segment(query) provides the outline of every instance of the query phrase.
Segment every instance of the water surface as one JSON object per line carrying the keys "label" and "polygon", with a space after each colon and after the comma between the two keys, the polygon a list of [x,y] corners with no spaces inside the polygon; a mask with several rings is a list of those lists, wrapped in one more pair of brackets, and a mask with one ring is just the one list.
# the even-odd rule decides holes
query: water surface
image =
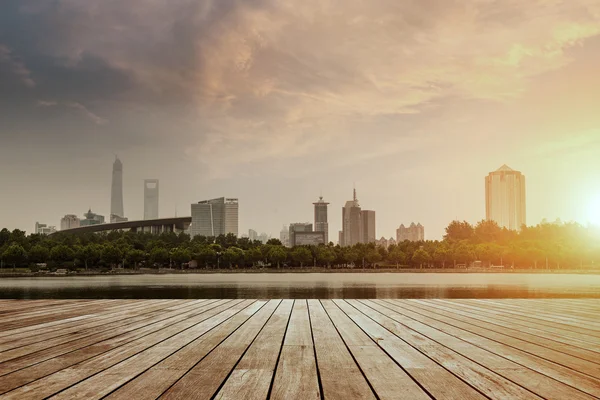
{"label": "water surface", "polygon": [[0,278],[0,299],[51,299],[102,298],[124,299],[161,298],[187,299],[200,298],[565,298],[586,297],[600,298],[600,275],[495,273],[330,273],[234,273],[226,274],[129,275],[16,278]]}

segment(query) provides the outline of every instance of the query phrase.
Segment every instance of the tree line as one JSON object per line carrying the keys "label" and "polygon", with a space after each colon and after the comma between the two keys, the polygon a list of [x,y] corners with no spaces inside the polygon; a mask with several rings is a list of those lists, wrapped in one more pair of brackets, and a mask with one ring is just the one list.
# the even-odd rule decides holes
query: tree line
{"label": "tree line", "polygon": [[87,269],[102,269],[118,267],[133,269],[146,268],[257,268],[306,267],[313,266],[333,268],[462,268],[476,264],[485,267],[498,266],[539,269],[567,269],[596,268],[600,263],[600,240],[596,231],[575,223],[543,223],[536,226],[524,227],[518,232],[501,228],[493,221],[481,221],[475,225],[462,221],[453,221],[446,228],[443,241],[402,242],[385,248],[371,243],[345,247],[334,245],[284,247],[278,239],[271,239],[265,244],[230,234],[217,237],[191,237],[184,233],[163,233],[159,235],[118,231],[103,233],[74,235],[60,232],[52,235],[31,234],[27,236],[23,230],[0,230],[0,265],[5,268],[29,267],[32,271],[44,265],[52,268]]}

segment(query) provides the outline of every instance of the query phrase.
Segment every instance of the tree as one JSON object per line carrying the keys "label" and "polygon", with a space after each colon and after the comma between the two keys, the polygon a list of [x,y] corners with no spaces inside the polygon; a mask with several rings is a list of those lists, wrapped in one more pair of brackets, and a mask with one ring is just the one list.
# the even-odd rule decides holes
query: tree
{"label": "tree", "polygon": [[396,265],[396,268],[399,268],[399,265],[405,263],[406,261],[406,254],[399,249],[401,248],[395,247],[389,252],[388,256],[388,260]]}
{"label": "tree", "polygon": [[101,259],[107,264],[112,266],[117,265],[123,260],[123,254],[121,250],[117,247],[113,245],[105,245],[101,251]]}
{"label": "tree", "polygon": [[263,260],[263,256],[260,250],[260,248],[256,247],[250,249],[245,252],[247,262],[251,263],[254,267],[259,261]]}
{"label": "tree", "polygon": [[475,240],[479,243],[490,243],[499,240],[502,234],[502,230],[496,222],[492,220],[483,220],[478,222],[474,229],[474,236]]}
{"label": "tree", "polygon": [[423,249],[422,248],[417,250],[416,250],[412,257],[412,262],[420,265],[420,268],[422,268],[423,263],[428,263],[431,259],[430,255]]}
{"label": "tree", "polygon": [[35,263],[44,263],[48,261],[49,260],[50,252],[47,247],[38,244],[32,247],[29,252],[29,261]]}
{"label": "tree", "polygon": [[169,262],[169,253],[166,249],[162,248],[154,248],[150,253],[150,258],[154,264],[158,264],[159,268],[163,266]]}
{"label": "tree", "polygon": [[329,267],[332,261],[333,262],[334,261],[336,256],[332,249],[329,248],[325,246],[319,246],[316,251],[316,257],[319,264],[324,265]]}
{"label": "tree", "polygon": [[211,247],[207,246],[202,246],[194,252],[194,259],[197,261],[198,265],[203,265],[207,268],[209,264],[215,263],[217,255],[215,251]]}
{"label": "tree", "polygon": [[87,271],[89,263],[95,264],[101,259],[102,255],[102,249],[98,247],[98,245],[93,244],[89,244],[85,246],[80,246],[75,256],[80,260],[84,262],[85,268]]}
{"label": "tree", "polygon": [[443,239],[450,241],[455,241],[468,240],[472,238],[474,233],[474,229],[472,225],[465,221],[462,222],[458,221],[452,221],[445,229],[446,233]]}
{"label": "tree", "polygon": [[231,247],[224,251],[222,256],[223,258],[223,262],[228,263],[230,268],[235,265],[239,265],[243,260],[244,256],[244,251],[236,247]]}
{"label": "tree", "polygon": [[283,246],[273,245],[270,249],[268,253],[267,257],[272,263],[276,263],[278,268],[280,267],[280,263],[286,260],[287,256],[287,254],[286,250]]}
{"label": "tree", "polygon": [[313,259],[312,254],[308,248],[304,247],[297,247],[295,248],[294,248],[291,254],[293,261],[300,264],[300,268],[304,266],[304,264],[309,264]]}
{"label": "tree", "polygon": [[69,247],[65,245],[59,245],[52,248],[50,252],[50,259],[59,265],[63,265],[68,262],[72,262],[75,256],[74,251]]}
{"label": "tree", "polygon": [[268,245],[282,246],[282,242],[278,239],[274,238],[270,238],[266,243]]}
{"label": "tree", "polygon": [[135,249],[130,249],[126,254],[126,258],[128,262],[129,263],[134,265],[134,269],[137,269],[140,262],[144,261],[146,257],[146,253],[144,251],[137,249],[133,248]]}
{"label": "tree", "polygon": [[443,242],[438,245],[435,249],[432,257],[435,262],[440,263],[441,263],[443,269],[444,267],[445,269],[445,263],[449,260],[450,256],[450,250],[446,243]]}
{"label": "tree", "polygon": [[187,249],[179,247],[172,249],[170,253],[170,257],[173,262],[177,267],[181,267],[182,264],[187,263],[191,260],[191,254]]}
{"label": "tree", "polygon": [[367,263],[371,265],[375,268],[376,263],[382,260],[382,255],[375,249],[368,249],[365,255],[365,259]]}
{"label": "tree", "polygon": [[2,254],[2,259],[9,264],[12,264],[14,269],[18,265],[24,264],[27,260],[27,254],[24,248],[20,244],[16,243],[12,243]]}

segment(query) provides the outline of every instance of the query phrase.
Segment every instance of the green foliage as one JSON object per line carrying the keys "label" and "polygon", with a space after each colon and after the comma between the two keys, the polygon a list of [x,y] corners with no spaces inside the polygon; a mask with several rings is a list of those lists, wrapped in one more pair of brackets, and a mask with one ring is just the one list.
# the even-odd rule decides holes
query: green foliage
{"label": "green foliage", "polygon": [[27,254],[24,248],[19,244],[15,242],[6,248],[2,254],[2,260],[8,264],[12,265],[14,267],[20,266],[26,263],[27,259]]}
{"label": "green foliage", "polygon": [[291,255],[293,261],[301,267],[312,262],[313,260],[313,256],[311,252],[308,248],[304,247],[297,247],[292,250]]}
{"label": "green foliage", "polygon": [[33,263],[45,263],[49,260],[50,252],[48,248],[44,246],[38,244],[31,247],[29,251],[29,261]]}
{"label": "green foliage", "polygon": [[105,245],[101,252],[101,259],[107,264],[113,266],[117,265],[123,261],[124,255],[122,251],[117,246],[113,245]]}
{"label": "green foliage", "polygon": [[166,249],[158,247],[156,247],[151,250],[150,257],[151,261],[159,267],[165,266],[169,261],[169,253]]}
{"label": "green foliage", "polygon": [[63,265],[74,260],[75,256],[75,252],[72,248],[68,246],[63,244],[64,245],[59,245],[52,248],[50,252],[50,259],[58,265]]}

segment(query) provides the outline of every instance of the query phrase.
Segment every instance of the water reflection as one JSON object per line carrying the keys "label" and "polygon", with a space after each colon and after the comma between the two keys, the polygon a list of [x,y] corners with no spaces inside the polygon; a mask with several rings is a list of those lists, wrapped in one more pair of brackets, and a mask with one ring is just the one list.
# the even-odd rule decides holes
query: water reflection
{"label": "water reflection", "polygon": [[384,274],[353,273],[349,274],[241,274],[155,275],[74,277],[17,278],[0,278],[0,299],[40,299],[113,298],[117,299],[150,298],[366,298],[556,298],[591,297],[600,298],[600,276],[591,275],[495,274]]}

